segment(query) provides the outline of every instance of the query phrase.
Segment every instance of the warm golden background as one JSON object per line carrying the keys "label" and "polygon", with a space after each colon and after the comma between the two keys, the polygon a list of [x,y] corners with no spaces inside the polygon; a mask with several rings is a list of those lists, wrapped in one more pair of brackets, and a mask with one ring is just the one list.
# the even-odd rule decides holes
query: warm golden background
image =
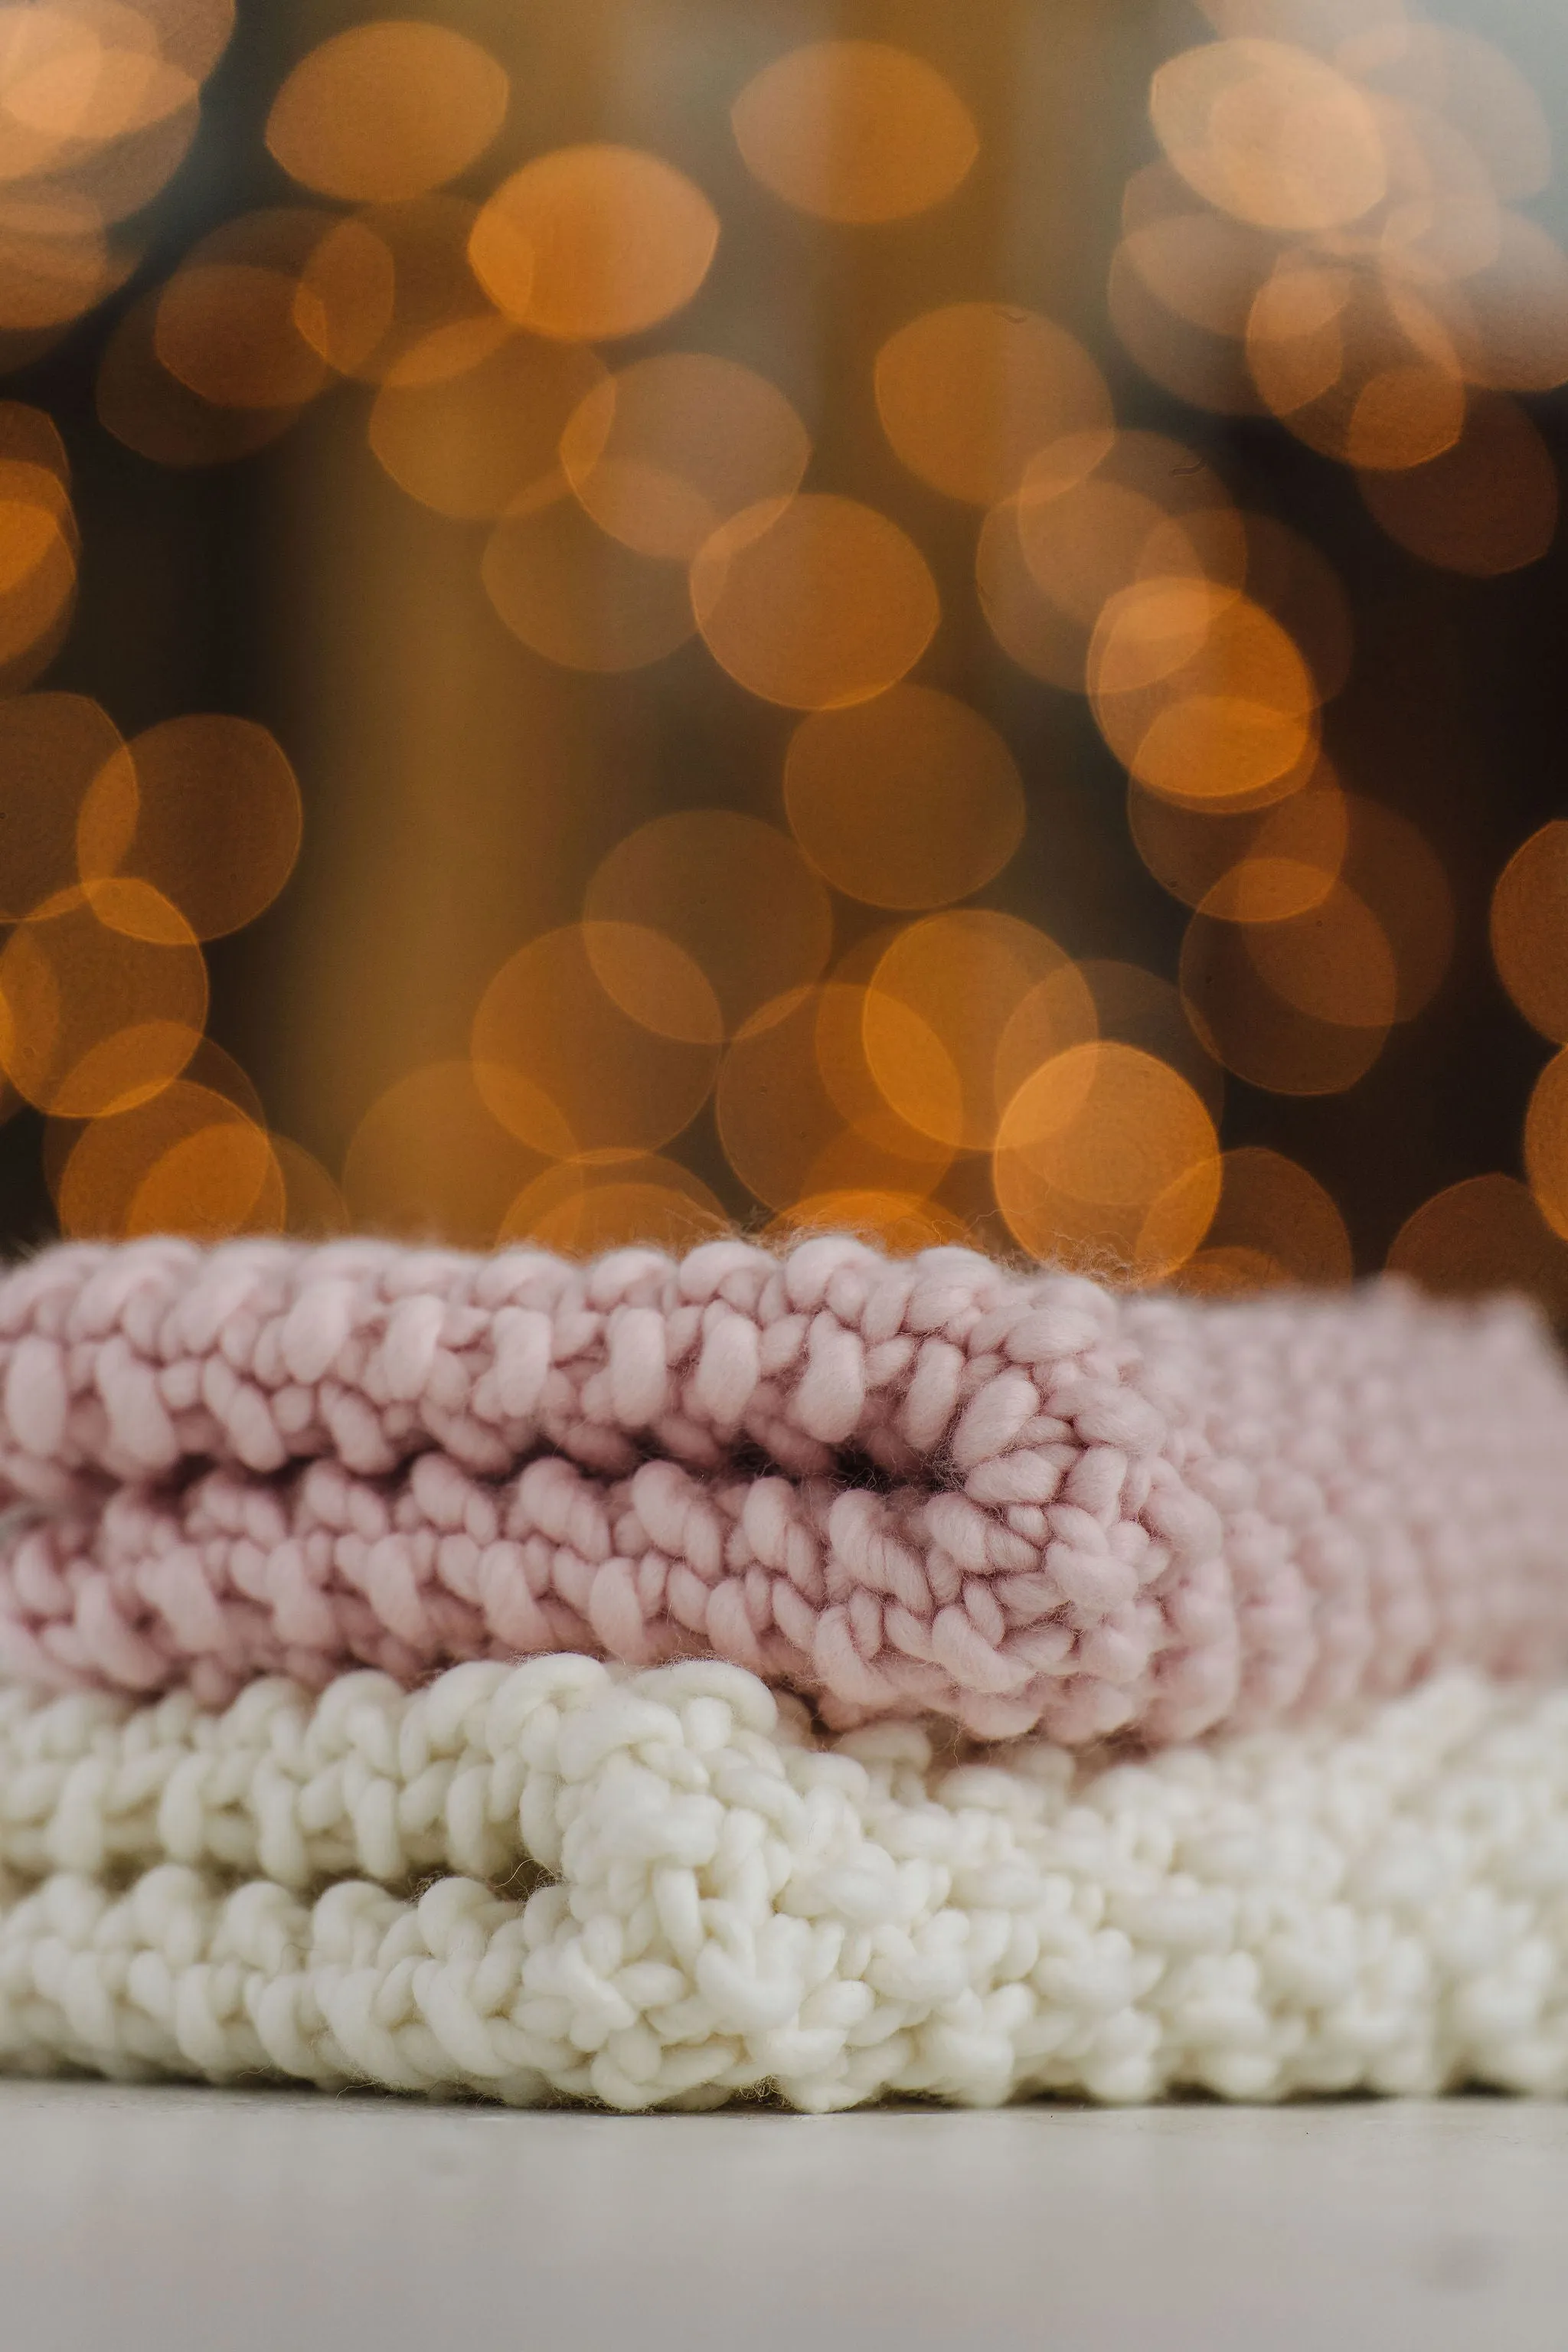
{"label": "warm golden background", "polygon": [[570,1251],[717,1228],[852,1227],[907,1246],[946,1236],[1215,1290],[1400,1265],[1441,1286],[1521,1282],[1567,1313],[1568,1009],[1560,386],[1568,382],[1568,270],[1552,151],[1568,129],[1568,23],[1542,0],[1454,8],[1384,0],[739,5],[739,0],[440,0],[393,20],[362,5],[183,0],[27,0],[0,6],[0,1202],[9,1236],[380,1229],[479,1244],[531,1235]]}

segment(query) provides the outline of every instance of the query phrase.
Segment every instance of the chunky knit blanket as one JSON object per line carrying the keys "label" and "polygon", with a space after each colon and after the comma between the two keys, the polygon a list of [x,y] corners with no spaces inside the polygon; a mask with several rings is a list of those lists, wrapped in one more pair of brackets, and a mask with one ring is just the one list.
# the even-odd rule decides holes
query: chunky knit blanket
{"label": "chunky knit blanket", "polygon": [[906,2093],[979,2104],[1038,2091],[1130,2101],[1191,2085],[1233,2097],[1461,2084],[1568,2093],[1568,1383],[1546,1332],[1523,1306],[1439,1307],[1399,1285],[1228,1303],[1120,1294],[1060,1271],[1015,1272],[955,1248],[894,1262],[853,1241],[822,1238],[775,1254],[737,1240],[575,1265],[528,1249],[483,1259],[374,1243],[60,1247],[0,1276],[0,2068],[284,2079],[646,2108],[768,2093],[811,2110]]}
{"label": "chunky knit blanket", "polygon": [[1134,1762],[1024,1741],[1002,1752],[946,1756],[914,1725],[882,1724],[822,1744],[751,1675],[710,1662],[631,1674],[565,1657],[454,1669],[415,1696],[369,1673],[342,1678],[321,1699],[279,1681],[256,1685],[222,1717],[204,1717],[184,1695],[140,1709],[100,1696],[0,1705],[0,2066],[46,2071],[67,2063],[125,2079],[162,2074],[459,2090],[521,2104],[565,2095],[626,2109],[708,2105],[764,2089],[816,2111],[900,2093],[982,2105],[1036,2091],[1140,2101],[1184,2084],[1247,2100],[1358,2089],[1426,2095],[1469,2080],[1529,2093],[1568,2093],[1568,1694],[1535,1697],[1456,1675],[1341,1723],[1237,1736]]}
{"label": "chunky knit blanket", "polygon": [[219,1706],[258,1675],[283,1672],[317,1689],[360,1663],[411,1683],[447,1663],[578,1649],[633,1664],[716,1655],[811,1697],[829,1725],[934,1713],[986,1739],[1039,1732],[1068,1745],[1125,1731],[1154,1742],[1314,1715],[1458,1664],[1500,1675],[1558,1670],[1568,1654],[1568,1381],[1544,1333],[1522,1306],[1440,1307],[1399,1286],[1228,1304],[1118,1294],[1064,1273],[1017,1274],[956,1248],[895,1262],[847,1239],[810,1239],[780,1256],[737,1240],[710,1243],[679,1260],[631,1249],[584,1266],[524,1249],[485,1259],[368,1243],[61,1247],[0,1278],[0,1490],[20,1504],[0,1538],[0,1673],[50,1689],[96,1683],[146,1695],[183,1685]]}

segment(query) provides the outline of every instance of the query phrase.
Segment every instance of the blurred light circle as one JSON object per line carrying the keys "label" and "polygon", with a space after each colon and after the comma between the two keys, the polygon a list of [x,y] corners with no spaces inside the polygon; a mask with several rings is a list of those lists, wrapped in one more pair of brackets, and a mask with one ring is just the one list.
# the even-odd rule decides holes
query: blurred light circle
{"label": "blurred light circle", "polygon": [[1325,764],[1311,781],[1279,803],[1233,814],[1166,799],[1131,779],[1128,802],[1131,835],[1142,861],[1162,886],[1188,906],[1232,923],[1276,920],[1308,912],[1321,901],[1342,869],[1351,835],[1346,798]]}
{"label": "blurred light circle", "polygon": [[1490,914],[1490,940],[1498,972],[1514,1004],[1540,1033],[1560,1044],[1568,1041],[1568,822],[1557,819],[1541,827],[1512,855],[1494,887]]}
{"label": "blurred light circle", "polygon": [[271,106],[266,127],[266,143],[282,168],[301,184],[342,200],[383,202],[423,194],[460,173],[490,143],[507,113],[510,79],[499,63],[475,42],[439,24],[402,20],[360,24],[321,43],[289,74]]}
{"label": "blurred light circle", "polygon": [[1316,684],[1292,637],[1251,598],[1218,584],[1199,579],[1153,578],[1118,592],[1102,610],[1089,656],[1088,675],[1095,717],[1111,750],[1142,783],[1172,799],[1221,803],[1264,793],[1288,780],[1315,745]]}
{"label": "blurred light circle", "polygon": [[1568,1049],[1556,1055],[1541,1073],[1531,1096],[1524,1126],[1524,1162],[1530,1187],[1540,1210],[1554,1232],[1568,1238]]}
{"label": "blurred light circle", "polygon": [[205,80],[227,47],[235,27],[237,0],[133,0],[137,12],[150,27],[163,56],[198,80]]}
{"label": "blurred light circle", "polygon": [[313,398],[329,380],[321,357],[302,336],[295,317],[295,299],[300,273],[332,223],[331,215],[302,206],[262,209],[242,215],[203,238],[184,259],[157,299],[153,336],[157,361],[179,382],[214,406],[245,409],[296,409]]}
{"label": "blurred light circle", "polygon": [[283,1226],[285,1200],[281,1170],[265,1130],[245,1109],[207,1086],[179,1077],[136,1108],[93,1120],[82,1130],[62,1169],[58,1202],[62,1231],[74,1238],[125,1239],[140,1234],[172,1233],[210,1241],[242,1232],[277,1232]]}
{"label": "blurred light circle", "polygon": [[1217,1140],[1208,1113],[1186,1081],[1155,1056],[1117,1042],[1085,1042],[1046,1060],[1023,1085],[1006,1107],[996,1137],[993,1170],[998,1204],[1014,1237],[1033,1257],[1113,1261],[1144,1281],[1164,1277],[1200,1244],[1222,1190]]}
{"label": "blurred light circle", "polygon": [[118,441],[157,464],[179,467],[226,463],[263,447],[287,431],[300,412],[297,405],[237,408],[216,404],[184,384],[163,365],[155,346],[162,296],[156,291],[131,306],[112,331],[100,361],[95,390],[98,420]]}
{"label": "blurred light circle", "polygon": [[[879,414],[894,450],[912,472],[949,497],[988,506],[1016,490],[1031,456],[1072,434],[1110,438],[1112,422],[1109,392],[1094,362],[1073,336],[1041,315],[994,302],[963,302],[926,312],[906,324],[884,343],[876,359],[875,385]],[[1086,442],[1085,471],[1094,460],[1094,444]]]}
{"label": "blurred light circle", "polygon": [[402,1076],[374,1101],[355,1129],[342,1165],[342,1192],[358,1228],[410,1241],[479,1249],[491,1247],[512,1200],[549,1164],[545,1154],[527,1145],[501,1125],[481,1096],[468,1061],[450,1060],[424,1066]]}
{"label": "blurred light circle", "polygon": [[947,198],[967,176],[980,150],[976,127],[968,109],[936,68],[910,51],[879,42],[842,38],[812,43],[773,61],[749,81],[731,109],[731,123],[741,153],[755,178],[785,202],[817,217],[846,224],[876,224],[917,215]]}
{"label": "blurred light circle", "polygon": [[796,727],[786,755],[784,785],[788,820],[806,856],[834,887],[863,903],[902,909],[931,908],[971,895],[1006,866],[1023,836],[1026,808],[1017,764],[1000,733],[969,706],[934,688],[904,682],[865,703],[808,716]]}
{"label": "blurred light circle", "polygon": [[712,1046],[658,1036],[618,1006],[597,977],[583,925],[546,932],[515,953],[495,976],[480,1002],[471,1034],[476,1082],[484,1102],[504,1128],[534,1149],[557,1159],[600,1152],[628,1157],[658,1148],[689,1124],[712,1087],[718,1058]]}
{"label": "blurred light circle", "polygon": [[757,1198],[778,1211],[821,1192],[877,1192],[924,1198],[950,1165],[952,1151],[901,1120],[883,1098],[867,1065],[863,1036],[864,988],[847,982],[795,989],[761,1009],[738,1034],[724,1057],[716,1097],[717,1126],[726,1158],[739,1178]]}
{"label": "blurred light circle", "polygon": [[900,930],[879,958],[866,992],[862,1020],[866,1060],[879,1089],[900,1119],[950,1149],[985,1150],[993,1144],[1005,1099],[998,1094],[998,1055],[1010,1023],[1044,982],[1055,984],[1038,1032],[1033,1041],[1037,1059],[1098,1034],[1092,996],[1065,954],[1046,934],[1016,918],[983,908],[931,915]]}
{"label": "blurred light circle", "polygon": [[677,565],[639,555],[598,529],[557,473],[518,499],[500,518],[487,544],[480,568],[484,585],[500,619],[525,646],[562,667],[588,671],[619,671],[643,667],[668,656],[695,633],[685,571]]}
{"label": "blurred light circle", "polygon": [[[1366,1075],[1382,1051],[1397,1001],[1398,975],[1392,948],[1368,908],[1339,882],[1309,912],[1273,926],[1242,925],[1195,913],[1184,933],[1179,982],[1189,1019],[1204,1046],[1227,1071],[1267,1091],[1300,1097],[1343,1092]],[[1363,1016],[1354,1022],[1324,1017],[1321,1006]],[[1267,933],[1268,946],[1259,957],[1257,940]]]}
{"label": "blurred light circle", "polygon": [[1476,1297],[1510,1289],[1534,1297],[1559,1321],[1568,1315],[1568,1243],[1547,1223],[1529,1189],[1516,1178],[1498,1171],[1469,1178],[1444,1189],[1418,1207],[1402,1226],[1388,1252],[1387,1266],[1438,1294]]}
{"label": "blurred light circle", "polygon": [[[1200,1250],[1177,1276],[1180,1286],[1237,1291],[1280,1282],[1333,1286],[1350,1281],[1353,1270],[1350,1239],[1341,1213],[1329,1192],[1298,1162],[1270,1148],[1247,1146],[1223,1154],[1219,1202]],[[1261,1283],[1251,1278],[1236,1254],[1247,1252],[1268,1270]]]}
{"label": "blurred light circle", "polygon": [[863,1188],[846,1188],[814,1193],[790,1205],[776,1217],[766,1236],[787,1240],[809,1233],[855,1235],[893,1255],[910,1255],[931,1247],[968,1242],[970,1234],[961,1217],[944,1204],[919,1194]]}
{"label": "blurred light circle", "polygon": [[602,364],[588,349],[513,332],[469,368],[426,382],[388,381],[378,392],[370,417],[370,446],[386,472],[407,494],[436,511],[460,520],[493,519],[548,479],[554,472],[562,433],[583,402],[606,378]]}
{"label": "blurred light circle", "polygon": [[1041,1064],[1068,1047],[1099,1038],[1133,1046],[1173,1068],[1195,1092],[1217,1126],[1223,1108],[1224,1075],[1192,1031],[1177,988],[1163,977],[1120,959],[1092,958],[1061,965],[1023,997],[1000,1036],[995,1057],[995,1092],[1005,1106]]}
{"label": "blurred light circle", "polygon": [[132,1107],[177,1076],[195,1051],[205,1022],[208,997],[206,968],[195,939],[175,908],[144,883],[119,880],[65,891],[47,900],[14,930],[0,955],[0,1059],[17,1091],[37,1107],[62,1118],[92,1118]]}
{"label": "blurred light circle", "polygon": [[922,655],[936,628],[940,609],[935,583],[921,553],[897,526],[871,508],[839,496],[815,493],[750,507],[712,534],[690,565],[690,595],[699,627],[716,661],[745,688],[763,699],[800,709],[831,709],[868,699],[900,679]]}
{"label": "blurred light circle", "polygon": [[1482,265],[1445,285],[1424,289],[1431,307],[1452,339],[1463,373],[1471,384],[1499,391],[1540,392],[1556,389],[1568,380],[1568,256],[1542,225],[1514,212],[1499,215],[1497,249]]}
{"label": "blurred light circle", "polygon": [[308,1240],[326,1240],[351,1233],[354,1223],[340,1188],[321,1162],[291,1138],[274,1132],[270,1137],[271,1150],[282,1180],[284,1194],[283,1230],[291,1236]]}
{"label": "blurred light circle", "polygon": [[788,499],[797,488],[810,454],[809,436],[792,405],[773,383],[741,363],[705,353],[682,352],[654,355],[595,383],[573,414],[560,437],[560,462],[578,499],[603,530],[643,554],[689,562],[721,524],[758,502]]}
{"label": "blurred light circle", "polygon": [[1350,78],[1301,47],[1274,38],[1232,38],[1186,50],[1158,68],[1151,85],[1150,111],[1155,132],[1171,162],[1195,190],[1222,211],[1258,226],[1289,233],[1329,229],[1361,220],[1387,193],[1387,162],[1375,107]]}
{"label": "blurred light circle", "polygon": [[100,704],[75,693],[45,692],[0,699],[0,920],[18,920],[44,901],[72,887],[78,878],[76,839],[78,811],[98,771],[121,748],[119,731]]}
{"label": "blurred light circle", "polygon": [[1522,407],[1504,394],[1473,394],[1461,436],[1452,448],[1426,464],[1395,473],[1362,471],[1358,478],[1363,500],[1384,530],[1412,554],[1436,567],[1476,577],[1494,577],[1522,568],[1543,556],[1556,535],[1560,499],[1556,466],[1539,429]]}
{"label": "blurred light circle", "polygon": [[1337,60],[1343,69],[1411,114],[1446,119],[1499,194],[1507,200],[1541,192],[1551,177],[1551,134],[1541,99],[1522,70],[1496,44],[1473,32],[1420,21],[1400,6],[1386,8],[1382,23],[1373,16],[1338,44]]}
{"label": "blurred light circle", "polygon": [[723,1013],[706,972],[676,940],[645,923],[593,918],[592,899],[583,938],[599,984],[622,1011],[658,1035],[689,1044],[718,1045],[727,1034]]}
{"label": "blurred light circle", "polygon": [[975,583],[982,616],[1003,652],[1026,673],[1046,683],[1079,694],[1086,690],[1086,667],[1090,632],[1044,593],[1025,557],[1021,536],[1021,499],[1012,498],[993,508],[984,521],[976,545]]}
{"label": "blurred light circle", "polygon": [[680,1164],[656,1154],[603,1167],[570,1164],[543,1172],[521,1191],[502,1218],[498,1238],[502,1244],[526,1240],[571,1256],[586,1256],[637,1244],[679,1253],[727,1231],[730,1222],[722,1204],[708,1187]]}
{"label": "blurred light circle", "polygon": [[78,578],[75,527],[64,485],[52,471],[32,463],[0,456],[0,689],[15,690],[30,683],[56,652],[72,612]]}
{"label": "blurred light circle", "polygon": [[76,829],[80,876],[89,885],[118,875],[151,885],[174,905],[197,939],[215,939],[254,921],[284,888],[299,855],[303,822],[300,788],[288,758],[268,730],[254,721],[225,713],[189,714],[154,726],[111,751],[82,800]]}
{"label": "blurred light circle", "polygon": [[[704,1045],[735,1033],[763,1003],[819,977],[831,949],[832,918],[826,892],[793,840],[756,817],[718,809],[692,809],[654,819],[625,838],[600,862],[584,896],[584,940],[601,982],[625,1011],[660,1034]],[[677,962],[668,971],[658,970],[649,946]]]}
{"label": "blurred light circle", "polygon": [[[468,251],[478,208],[452,194],[437,192],[365,209],[340,222],[317,242],[299,271],[293,299],[293,323],[304,341],[337,373],[366,383],[411,387],[438,384],[479,367],[512,339],[510,322],[499,317],[473,273]],[[525,413],[518,420],[526,439],[530,421]]]}
{"label": "blurred light circle", "polygon": [[720,221],[707,197],[686,175],[656,155],[631,147],[597,143],[559,149],[533,160],[503,182],[485,204],[474,226],[469,250],[475,272],[500,310],[536,333],[569,340],[608,340],[637,333],[666,319],[691,299],[706,277],[718,242]]}

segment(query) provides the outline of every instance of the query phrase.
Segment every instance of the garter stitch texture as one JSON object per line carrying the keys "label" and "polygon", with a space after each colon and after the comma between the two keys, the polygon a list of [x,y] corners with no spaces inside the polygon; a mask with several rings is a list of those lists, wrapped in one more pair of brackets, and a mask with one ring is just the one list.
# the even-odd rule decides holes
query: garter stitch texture
{"label": "garter stitch texture", "polygon": [[847,1239],[810,1239],[780,1256],[735,1240],[707,1244],[679,1261],[642,1249],[580,1266],[530,1250],[481,1259],[377,1243],[68,1245],[0,1278],[0,1485],[46,1514],[0,1538],[0,1671],[48,1688],[99,1683],[147,1694],[184,1683],[216,1706],[258,1674],[282,1671],[315,1686],[358,1662],[410,1681],[457,1658],[580,1648],[634,1664],[713,1654],[811,1695],[831,1724],[937,1711],[984,1738],[1042,1731],[1071,1745],[1128,1728],[1152,1741],[1298,1717],[1401,1688],[1447,1663],[1541,1675],[1568,1664],[1568,1381],[1542,1329],[1522,1306],[1439,1307],[1392,1282],[1358,1293],[1222,1304],[1113,1293],[1063,1273],[1018,1275],[956,1248],[895,1262]]}
{"label": "garter stitch texture", "polygon": [[279,1683],[256,1686],[223,1717],[203,1717],[184,1696],[137,1712],[108,1697],[4,1701],[0,1726],[0,2064],[37,2072],[69,2063],[120,2077],[267,2075],[535,2101],[563,2093],[625,2108],[705,2105],[764,2086],[805,2109],[842,2108],[891,2092],[982,2105],[1035,2090],[1137,2101],[1184,2084],[1244,2099],[1364,2088],[1424,2095],[1471,2080],[1536,2094],[1568,2091],[1568,1693],[1532,1697],[1453,1675],[1345,1725],[1254,1733],[1135,1761],[1074,1757],[1037,1741],[943,1761],[916,1725],[885,1724],[814,1746],[799,1710],[735,1667],[693,1663],[633,1675],[560,1657],[511,1668],[466,1665],[410,1697],[384,1677],[353,1675],[321,1700]]}

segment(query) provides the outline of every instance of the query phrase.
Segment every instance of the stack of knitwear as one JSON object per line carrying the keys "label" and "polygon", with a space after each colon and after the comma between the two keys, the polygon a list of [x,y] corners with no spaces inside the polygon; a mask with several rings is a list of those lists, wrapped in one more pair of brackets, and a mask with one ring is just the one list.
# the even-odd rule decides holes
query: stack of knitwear
{"label": "stack of knitwear", "polygon": [[980,2104],[1040,2091],[1127,2102],[1192,2085],[1228,2097],[1459,2085],[1568,2092],[1568,1376],[1521,1305],[1437,1306],[1398,1286],[1226,1302],[1117,1293],[1058,1270],[1013,1271],[956,1248],[892,1261],[855,1241],[822,1237],[776,1254],[737,1239],[574,1264],[528,1249],[484,1258],[367,1242],[63,1246],[0,1280],[0,2068],[310,2082],[685,2108],[764,2092],[816,2111],[896,2094]]}

